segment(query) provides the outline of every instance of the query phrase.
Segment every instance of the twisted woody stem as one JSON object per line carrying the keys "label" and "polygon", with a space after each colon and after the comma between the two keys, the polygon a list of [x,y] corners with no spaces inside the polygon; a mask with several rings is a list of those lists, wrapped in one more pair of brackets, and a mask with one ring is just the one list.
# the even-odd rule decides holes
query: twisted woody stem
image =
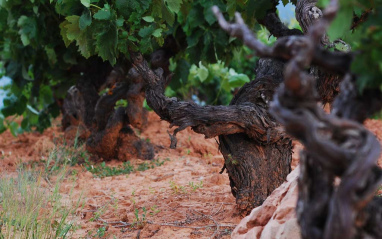
{"label": "twisted woody stem", "polygon": [[[317,95],[314,79],[304,70],[312,64],[317,64],[327,70],[332,70],[334,65],[339,65],[331,60],[335,55],[327,53],[329,64],[321,64],[322,51],[318,46],[328,27],[336,15],[339,8],[338,1],[332,1],[323,13],[323,17],[312,25],[307,31],[307,35],[299,37],[287,37],[278,40],[274,46],[269,48],[257,40],[254,35],[243,22],[239,14],[235,16],[236,22],[232,24],[227,23],[217,7],[212,8],[221,27],[231,35],[242,39],[247,46],[256,51],[257,55],[261,57],[281,58],[288,61],[284,70],[284,82],[277,91],[271,104],[270,109],[271,114],[285,127],[286,132],[300,140],[306,146],[301,156],[301,168],[299,182],[299,196],[296,210],[303,238],[317,239],[322,238],[328,239],[337,238],[382,238],[382,232],[378,228],[382,222],[382,200],[372,196],[381,183],[382,175],[382,170],[375,164],[380,154],[380,144],[374,135],[357,122],[341,118],[325,113],[317,103]],[[345,67],[336,70],[347,78],[352,77],[349,67]],[[340,177],[340,183],[335,185],[335,177]],[[343,62],[342,66],[348,65]]]}

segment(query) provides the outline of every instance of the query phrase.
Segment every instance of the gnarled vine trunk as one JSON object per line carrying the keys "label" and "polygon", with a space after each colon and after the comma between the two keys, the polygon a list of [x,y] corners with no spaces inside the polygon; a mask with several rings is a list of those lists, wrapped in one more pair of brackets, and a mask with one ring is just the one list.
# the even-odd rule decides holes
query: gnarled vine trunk
{"label": "gnarled vine trunk", "polygon": [[164,96],[164,89],[169,77],[163,77],[163,71],[160,67],[154,71],[149,68],[147,62],[138,54],[133,58],[135,67],[147,83],[146,98],[149,105],[162,119],[170,122],[171,126],[179,126],[171,137],[172,141],[171,146],[176,148],[176,133],[190,126],[195,132],[203,134],[208,138],[219,136],[220,149],[225,159],[225,165],[230,179],[232,192],[236,198],[238,206],[242,211],[247,212],[264,201],[268,195],[284,181],[290,170],[292,148],[291,139],[285,135],[273,118],[267,112],[268,104],[276,88],[282,80],[281,78],[282,62],[270,60],[262,60],[259,64],[256,79],[244,85],[235,96],[229,106],[200,106],[193,103],[182,101]]}
{"label": "gnarled vine trunk", "polygon": [[[380,144],[374,135],[354,120],[363,121],[369,113],[381,109],[381,93],[377,91],[371,91],[369,96],[365,95],[361,96],[355,87],[355,76],[351,74],[349,66],[352,59],[350,52],[340,56],[335,52],[331,53],[320,47],[326,30],[338,11],[338,1],[332,0],[324,13],[322,19],[317,21],[310,27],[306,36],[281,39],[272,47],[265,46],[254,37],[239,15],[237,15],[235,24],[227,23],[217,8],[213,9],[222,27],[232,35],[240,38],[259,55],[288,60],[284,70],[284,81],[276,92],[274,99],[270,107],[270,111],[279,122],[283,124],[287,132],[301,141],[305,147],[300,160],[299,195],[296,209],[302,237],[307,239],[362,238],[382,238],[380,227],[382,220],[382,199],[373,195],[382,182],[382,169],[377,166],[376,162],[380,154]],[[319,93],[316,90],[316,79],[305,71],[312,64],[316,64],[328,71],[334,71],[344,78],[339,95],[335,101],[332,114],[326,114],[317,103]],[[326,63],[322,58],[323,54],[328,56]],[[371,107],[366,110],[362,108],[369,103]],[[316,1],[299,1],[309,4]],[[355,107],[349,106],[350,103],[355,103]],[[341,64],[342,68],[333,68]]]}
{"label": "gnarled vine trunk", "polygon": [[[122,67],[115,67],[104,80],[101,84],[94,85],[88,80],[80,81],[76,86],[72,86],[69,90],[63,105],[63,125],[67,138],[71,138],[78,137],[86,142],[86,147],[89,152],[98,157],[106,160],[115,158],[125,162],[132,157],[138,157],[144,159],[152,159],[154,156],[154,148],[150,143],[143,140],[138,137],[130,125],[138,129],[142,130],[146,127],[147,121],[146,111],[143,107],[144,95],[144,85],[142,80],[136,72],[132,68],[126,76]],[[116,102],[121,99],[126,99],[129,104],[125,107],[121,107],[114,109]],[[98,91],[107,87],[111,89],[100,97]]]}

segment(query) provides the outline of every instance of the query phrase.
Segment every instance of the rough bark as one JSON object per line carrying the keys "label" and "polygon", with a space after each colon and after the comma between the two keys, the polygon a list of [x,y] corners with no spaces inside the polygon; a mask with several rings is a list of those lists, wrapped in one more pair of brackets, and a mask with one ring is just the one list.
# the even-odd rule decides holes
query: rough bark
{"label": "rough bark", "polygon": [[271,99],[275,89],[281,81],[281,72],[283,63],[278,61],[262,60],[260,65],[269,67],[258,67],[258,77],[249,83],[245,84],[235,96],[229,106],[200,106],[190,102],[180,101],[175,98],[164,97],[164,91],[167,80],[163,75],[163,70],[160,68],[155,71],[151,70],[141,55],[136,55],[133,60],[136,68],[147,83],[146,98],[149,105],[162,119],[170,122],[171,126],[178,126],[172,137],[171,147],[176,147],[176,133],[188,127],[192,128],[195,132],[203,134],[208,138],[218,136],[220,149],[225,159],[225,164],[230,180],[232,192],[236,198],[239,209],[248,213],[252,208],[261,204],[271,192],[283,182],[290,171],[290,166],[292,149],[291,142],[271,116],[267,112],[268,103]]}
{"label": "rough bark", "polygon": [[[276,44],[280,51],[265,47],[257,41],[244,25],[239,14],[235,24],[228,24],[216,8],[214,9],[223,28],[233,35],[240,37],[260,55],[268,55],[274,58],[283,58],[288,60],[284,70],[284,81],[276,93],[270,107],[270,112],[285,128],[288,133],[298,139],[304,144],[305,148],[301,155],[299,186],[299,196],[296,210],[303,238],[317,239],[322,238],[328,239],[335,238],[382,238],[380,227],[382,220],[382,199],[373,195],[382,182],[382,170],[375,164],[380,154],[380,144],[374,135],[353,119],[362,121],[367,115],[380,107],[380,93],[372,95],[377,97],[359,96],[355,90],[353,76],[348,68],[336,71],[346,77],[341,86],[341,92],[334,106],[334,114],[326,114],[317,102],[319,97],[315,87],[317,83],[314,76],[307,74],[306,69],[314,63],[321,51],[317,51],[322,42],[326,30],[338,11],[338,1],[332,0],[323,14],[323,18],[317,21],[307,29],[307,35],[303,37],[291,38],[287,41],[279,40]],[[338,64],[328,59],[327,65],[320,65],[325,70],[333,70],[332,66]],[[371,109],[363,110],[361,106],[373,102]],[[343,109],[344,104],[356,102],[356,107],[347,106]],[[352,58],[348,58],[348,62],[343,65],[350,64]]]}

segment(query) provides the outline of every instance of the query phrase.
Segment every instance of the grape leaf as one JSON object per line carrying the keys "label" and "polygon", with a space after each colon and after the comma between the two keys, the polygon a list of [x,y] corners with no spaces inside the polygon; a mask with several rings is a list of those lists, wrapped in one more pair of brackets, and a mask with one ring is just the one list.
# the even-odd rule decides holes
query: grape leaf
{"label": "grape leaf", "polygon": [[170,25],[172,26],[173,25],[175,20],[175,16],[174,12],[170,11],[165,5],[162,5],[162,16],[165,21]]}
{"label": "grape leaf", "polygon": [[17,123],[13,121],[14,122],[11,122],[8,126],[11,133],[14,137],[15,137],[22,132],[22,131]]}
{"label": "grape leaf", "polygon": [[79,26],[79,16],[73,15],[74,16],[70,16],[66,17],[67,24],[63,24],[63,28],[64,26],[66,30],[65,34],[66,33],[67,38],[69,41],[73,41],[77,39],[81,34],[81,32]]}
{"label": "grape leaf", "polygon": [[79,20],[79,27],[82,31],[83,30],[87,27],[91,25],[92,21],[91,14],[90,16],[90,12],[89,10],[85,10],[81,16]]}
{"label": "grape leaf", "polygon": [[145,19],[145,21],[150,23],[154,21],[154,18],[151,16],[146,16],[142,18],[144,21]]}
{"label": "grape leaf", "polygon": [[200,62],[199,63],[199,68],[197,70],[197,74],[196,74],[201,82],[203,82],[208,78],[209,72],[207,68]]}
{"label": "grape leaf", "polygon": [[60,29],[60,33],[64,42],[65,46],[68,47],[72,41],[73,40],[69,40],[67,36],[67,25],[71,24],[68,20],[64,21],[59,25]]}
{"label": "grape leaf", "polygon": [[329,37],[331,41],[333,41],[343,36],[346,32],[350,30],[351,22],[352,24],[353,14],[353,8],[349,7],[345,8],[346,7],[341,7],[336,17],[330,26],[328,32]]}
{"label": "grape leaf", "polygon": [[30,40],[36,38],[37,36],[37,24],[35,18],[28,17],[24,15],[20,17],[17,22],[17,26],[21,29],[18,32],[21,38],[23,45],[26,46],[30,44]]}
{"label": "grape leaf", "polygon": [[49,63],[53,65],[57,63],[57,57],[56,53],[54,49],[47,46],[44,48],[46,53],[48,57]]}
{"label": "grape leaf", "polygon": [[90,0],[81,0],[81,2],[85,7],[89,8],[90,6]]}
{"label": "grape leaf", "polygon": [[228,82],[231,88],[241,87],[241,86],[250,81],[248,76],[244,74],[234,74],[229,76]]}
{"label": "grape leaf", "polygon": [[155,29],[154,28],[153,26],[147,26],[149,27],[145,27],[140,30],[138,34],[143,38],[149,37],[149,36],[153,34]]}
{"label": "grape leaf", "polygon": [[116,23],[118,27],[122,27],[124,23],[124,22],[125,21],[122,17],[118,19],[117,18]]}
{"label": "grape leaf", "polygon": [[108,4],[105,4],[105,7],[101,9],[96,13],[92,16],[96,19],[101,20],[106,20],[110,19],[111,15],[111,12],[109,6],[108,8]]}
{"label": "grape leaf", "polygon": [[163,18],[162,17],[162,1],[160,0],[153,0],[152,3],[152,16],[157,17]]}
{"label": "grape leaf", "polygon": [[103,29],[103,31],[96,36],[96,50],[101,58],[104,60],[108,60],[113,66],[116,62],[116,57],[117,53],[116,53],[118,41],[118,37],[116,25],[117,24],[113,23],[107,27]]}
{"label": "grape leaf", "polygon": [[3,100],[4,106],[1,110],[1,113],[6,117],[13,115],[22,115],[26,107],[27,103],[27,98],[23,95],[16,97],[15,95],[11,95],[13,96],[8,97]]}
{"label": "grape leaf", "polygon": [[92,35],[90,31],[86,29],[82,31],[80,30],[79,25],[79,18],[81,17],[73,15],[75,16],[69,16],[65,19],[69,22],[63,26],[66,30],[66,35],[68,40],[71,42],[75,40],[76,44],[79,48],[79,50],[84,57],[87,58],[94,54],[94,45],[93,47],[94,41]]}
{"label": "grape leaf", "polygon": [[161,36],[162,30],[161,28],[157,28],[159,29],[155,29],[155,30],[152,34],[153,36],[158,38],[159,37]]}
{"label": "grape leaf", "polygon": [[170,11],[174,13],[178,13],[180,9],[182,2],[182,0],[165,0],[163,1],[167,4],[166,5]]}

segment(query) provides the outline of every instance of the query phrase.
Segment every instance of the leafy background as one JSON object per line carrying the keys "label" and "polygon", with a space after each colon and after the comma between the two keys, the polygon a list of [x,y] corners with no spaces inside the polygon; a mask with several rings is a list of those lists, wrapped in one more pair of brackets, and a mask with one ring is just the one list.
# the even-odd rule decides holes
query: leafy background
{"label": "leafy background", "polygon": [[[0,90],[7,91],[0,114],[0,132],[8,128],[16,135],[25,131],[36,130],[41,131],[50,126],[51,119],[59,115],[58,100],[63,98],[67,89],[82,77],[82,73],[72,69],[81,66],[86,67],[92,59],[99,58],[113,65],[123,64],[129,56],[129,50],[140,51],[148,57],[153,51],[164,46],[165,40],[168,36],[172,36],[179,46],[179,51],[171,60],[171,69],[174,73],[173,79],[166,91],[167,96],[176,96],[203,104],[228,104],[236,88],[254,78],[254,68],[257,58],[235,38],[231,38],[220,29],[211,11],[211,5],[217,5],[228,19],[232,19],[235,11],[240,12],[248,25],[256,32],[259,39],[268,44],[272,44],[275,40],[267,31],[256,22],[256,17],[261,17],[271,6],[271,2],[264,0],[201,0],[197,1],[185,0],[22,0],[0,0],[0,73],[12,79],[11,84],[0,86]],[[331,39],[341,38],[350,43],[354,50],[363,51],[354,61],[353,69],[359,76],[359,89],[381,87],[381,36],[381,13],[380,0],[372,2],[366,0],[350,1],[341,0],[342,7],[335,22],[329,32]],[[278,7],[286,5],[288,10],[281,11],[281,17],[293,17],[288,23],[292,27],[299,27],[293,16],[293,4],[283,0]],[[353,17],[360,16],[374,6],[370,17],[353,31],[349,30]],[[15,120],[18,116],[22,116],[23,121],[19,125]],[[329,1],[323,0],[319,3],[324,6]]]}

